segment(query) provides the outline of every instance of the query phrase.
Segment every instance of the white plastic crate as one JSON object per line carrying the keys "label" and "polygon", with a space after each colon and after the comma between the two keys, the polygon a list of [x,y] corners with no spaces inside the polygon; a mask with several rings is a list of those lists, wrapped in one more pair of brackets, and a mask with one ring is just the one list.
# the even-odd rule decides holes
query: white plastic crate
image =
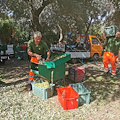
{"label": "white plastic crate", "polygon": [[88,90],[83,84],[84,83],[78,83],[74,84],[69,84],[69,86],[71,86],[79,95],[78,101],[78,105],[89,104],[90,100],[90,95],[91,91]]}
{"label": "white plastic crate", "polygon": [[54,88],[55,84],[50,84],[50,87],[46,88],[41,88],[36,86],[35,83],[42,83],[43,81],[42,80],[38,80],[38,81],[32,83],[32,86],[33,94],[36,95],[41,98],[44,99],[44,100],[50,98],[48,97],[52,97],[54,92]]}

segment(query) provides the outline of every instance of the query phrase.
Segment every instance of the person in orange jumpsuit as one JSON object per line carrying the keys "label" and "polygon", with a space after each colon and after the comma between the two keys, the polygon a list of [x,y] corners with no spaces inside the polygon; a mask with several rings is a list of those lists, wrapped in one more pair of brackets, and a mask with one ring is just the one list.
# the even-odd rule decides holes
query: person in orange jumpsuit
{"label": "person in orange jumpsuit", "polygon": [[[28,55],[31,56],[31,62],[36,63],[40,62],[38,61],[41,60],[42,58],[46,58],[45,62],[46,61],[49,61],[50,53],[50,51],[47,45],[44,41],[41,40],[42,37],[41,32],[38,31],[34,33],[34,39],[29,41],[28,44]],[[28,90],[32,90],[32,85],[31,84],[33,81],[35,73],[34,74],[31,70],[29,73],[28,82],[27,86],[26,84]]]}
{"label": "person in orange jumpsuit", "polygon": [[[112,37],[106,38],[104,33],[103,35],[104,39],[106,39],[104,43],[105,49],[105,51],[103,57],[104,70],[105,74],[109,72],[109,70],[108,65],[110,61],[111,65],[111,74],[112,76],[116,76],[116,71],[117,61],[119,61],[120,61],[120,32],[117,32],[115,36],[116,37]],[[118,60],[117,59],[118,57]]]}

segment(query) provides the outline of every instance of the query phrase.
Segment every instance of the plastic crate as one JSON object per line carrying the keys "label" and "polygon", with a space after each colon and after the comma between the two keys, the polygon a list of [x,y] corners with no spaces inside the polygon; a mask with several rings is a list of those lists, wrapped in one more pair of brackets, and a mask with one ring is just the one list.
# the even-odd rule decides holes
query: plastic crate
{"label": "plastic crate", "polygon": [[21,58],[24,60],[28,60],[28,55],[26,51],[21,51]]}
{"label": "plastic crate", "polygon": [[16,46],[16,50],[17,52],[22,51],[22,46]]}
{"label": "plastic crate", "polygon": [[49,98],[53,96],[54,90],[54,88],[55,84],[50,84],[50,87],[46,88],[42,88],[35,86],[35,83],[42,83],[43,81],[42,80],[38,80],[38,81],[32,83],[32,86],[33,94],[36,95],[44,100]]}
{"label": "plastic crate", "polygon": [[73,67],[69,68],[69,74],[68,75],[69,79],[75,82],[83,82],[85,79],[85,68],[77,67]]}
{"label": "plastic crate", "polygon": [[117,27],[115,26],[108,26],[110,27],[105,27],[105,35],[106,37],[110,37],[115,36],[115,35],[117,31]]}
{"label": "plastic crate", "polygon": [[78,101],[78,105],[89,104],[90,100],[90,95],[91,91],[88,90],[83,84],[84,83],[78,83],[74,84],[69,84],[69,86],[71,86],[79,95]]}
{"label": "plastic crate", "polygon": [[58,99],[61,104],[61,106],[62,106],[64,110],[68,110],[78,108],[78,100],[79,94],[75,91],[74,90],[72,87],[68,86],[67,87],[57,88],[56,88],[58,96]]}
{"label": "plastic crate", "polygon": [[3,51],[4,55],[5,53],[6,55],[7,45],[3,44],[4,45],[0,45],[0,51]]}

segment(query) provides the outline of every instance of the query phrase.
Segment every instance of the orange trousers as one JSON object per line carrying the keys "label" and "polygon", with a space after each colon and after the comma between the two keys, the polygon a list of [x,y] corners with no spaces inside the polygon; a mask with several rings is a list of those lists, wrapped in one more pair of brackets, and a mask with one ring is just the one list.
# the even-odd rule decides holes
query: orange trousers
{"label": "orange trousers", "polygon": [[[34,73],[30,71],[29,73],[28,82],[28,83],[32,83],[34,78],[35,73]],[[35,57],[31,57],[31,62],[36,63],[38,63],[38,59]]]}
{"label": "orange trousers", "polygon": [[111,73],[114,75],[116,75],[116,71],[117,61],[116,62],[117,58],[117,54],[115,57],[114,53],[110,52],[104,52],[103,58],[104,70],[106,72],[110,71],[109,70],[108,67],[109,61],[111,64]]}

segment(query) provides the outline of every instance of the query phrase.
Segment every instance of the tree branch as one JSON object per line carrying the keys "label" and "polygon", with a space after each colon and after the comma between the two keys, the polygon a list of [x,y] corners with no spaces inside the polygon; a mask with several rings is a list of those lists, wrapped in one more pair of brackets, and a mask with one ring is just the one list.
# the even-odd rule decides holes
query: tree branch
{"label": "tree branch", "polygon": [[85,34],[87,34],[90,27],[92,20],[92,16],[91,19],[89,23],[88,24],[87,28],[85,32]]}
{"label": "tree branch", "polygon": [[57,26],[58,26],[60,30],[60,33],[59,44],[63,38],[62,30],[60,26],[59,25],[58,23]]}

